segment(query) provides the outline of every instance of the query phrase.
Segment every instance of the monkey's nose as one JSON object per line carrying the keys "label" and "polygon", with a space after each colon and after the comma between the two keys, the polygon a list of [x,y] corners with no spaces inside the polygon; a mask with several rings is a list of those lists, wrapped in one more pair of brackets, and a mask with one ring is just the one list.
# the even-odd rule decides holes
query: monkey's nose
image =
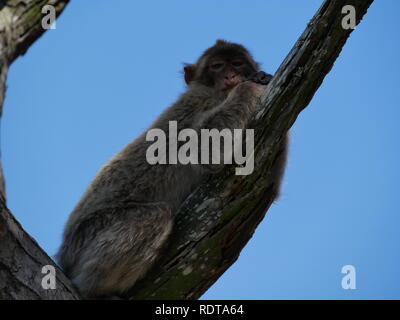
{"label": "monkey's nose", "polygon": [[229,75],[225,77],[225,83],[227,87],[233,87],[237,85],[240,81],[238,80],[240,80],[238,76],[236,75]]}

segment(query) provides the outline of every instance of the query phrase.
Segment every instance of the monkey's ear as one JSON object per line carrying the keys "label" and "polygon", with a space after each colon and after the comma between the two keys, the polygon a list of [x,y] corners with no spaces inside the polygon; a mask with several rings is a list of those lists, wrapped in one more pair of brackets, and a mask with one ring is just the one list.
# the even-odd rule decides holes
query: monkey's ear
{"label": "monkey's ear", "polygon": [[196,70],[194,65],[192,65],[188,64],[184,66],[184,77],[186,84],[189,84],[194,78],[195,74],[195,70]]}

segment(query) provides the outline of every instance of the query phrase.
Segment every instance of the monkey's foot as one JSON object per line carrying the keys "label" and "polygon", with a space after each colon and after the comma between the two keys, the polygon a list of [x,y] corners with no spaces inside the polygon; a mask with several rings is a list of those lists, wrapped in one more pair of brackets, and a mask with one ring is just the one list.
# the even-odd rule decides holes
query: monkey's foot
{"label": "monkey's foot", "polygon": [[269,74],[262,71],[258,71],[260,72],[257,72],[248,78],[248,80],[259,84],[266,85],[270,82],[273,76]]}

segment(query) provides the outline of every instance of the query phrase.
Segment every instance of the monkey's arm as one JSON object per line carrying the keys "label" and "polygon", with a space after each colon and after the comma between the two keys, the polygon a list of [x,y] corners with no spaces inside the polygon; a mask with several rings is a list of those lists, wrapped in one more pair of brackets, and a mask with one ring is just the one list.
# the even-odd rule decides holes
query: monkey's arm
{"label": "monkey's arm", "polygon": [[273,76],[262,71],[261,71],[256,73],[243,82],[239,84],[231,91],[223,102],[215,108],[203,114],[198,124],[200,128],[212,129],[214,128],[219,130],[228,129],[244,129],[255,110],[255,107],[261,94]]}
{"label": "monkey's arm", "polygon": [[[258,72],[247,80],[239,84],[231,91],[226,99],[218,106],[202,114],[198,125],[197,132],[201,129],[216,129],[220,132],[222,130],[245,129],[255,110],[259,98],[265,87],[273,77],[263,72]],[[203,168],[211,172],[218,172],[224,167],[220,160],[225,158],[226,152],[233,153],[233,149],[229,147],[229,142],[224,140],[224,144],[220,143],[220,146],[212,144],[203,151],[204,145],[200,146],[201,157],[203,160],[203,152],[205,152],[204,157],[209,159],[207,164],[203,164]],[[215,152],[219,154],[219,160],[213,161],[213,155]],[[246,133],[242,131],[242,144],[245,140]],[[227,154],[228,158],[232,159],[233,155]],[[241,150],[247,149],[243,145]],[[231,132],[233,138],[235,135]],[[227,143],[228,149],[225,149]]]}

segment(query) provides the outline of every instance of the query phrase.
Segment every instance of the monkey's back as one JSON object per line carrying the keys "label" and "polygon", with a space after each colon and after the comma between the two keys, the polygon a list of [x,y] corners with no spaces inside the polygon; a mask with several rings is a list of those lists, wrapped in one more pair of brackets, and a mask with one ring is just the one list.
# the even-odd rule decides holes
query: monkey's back
{"label": "monkey's back", "polygon": [[[146,131],[120,151],[107,163],[101,168],[69,217],[63,235],[63,242],[57,255],[58,260],[65,273],[72,278],[79,279],[85,264],[90,264],[92,252],[99,250],[101,245],[105,240],[105,235],[110,232],[111,225],[118,226],[116,230],[125,228],[127,223],[132,224],[132,230],[141,230],[141,223],[147,220],[140,217],[153,212],[139,209],[139,205],[160,204],[162,209],[169,212],[173,216],[179,206],[194,188],[199,185],[201,179],[205,177],[204,170],[201,165],[163,164],[149,164],[146,158],[146,152],[153,142],[146,140]],[[168,164],[168,146],[171,138],[168,134],[169,130],[169,121],[176,121],[178,125],[177,131],[186,128],[193,128],[197,130],[196,126],[204,111],[211,109],[221,102],[205,89],[196,91],[196,95],[192,95],[190,90],[179,98],[177,102],[163,112],[150,128],[161,129],[166,135],[167,140],[166,155]],[[129,220],[121,224],[114,215],[121,214],[121,210],[129,213]],[[117,243],[108,247],[116,252],[120,250]],[[136,235],[128,235],[128,239],[134,239]],[[154,223],[154,229],[156,233],[158,223]],[[166,231],[162,231],[160,235],[163,238]],[[131,261],[130,265],[135,268],[135,264]],[[118,239],[118,235],[114,234],[113,238]],[[151,238],[157,240],[156,234]],[[132,248],[139,245],[133,243]],[[163,223],[168,226],[168,221]],[[125,246],[125,242],[119,245]],[[149,249],[143,248],[144,252]]]}

